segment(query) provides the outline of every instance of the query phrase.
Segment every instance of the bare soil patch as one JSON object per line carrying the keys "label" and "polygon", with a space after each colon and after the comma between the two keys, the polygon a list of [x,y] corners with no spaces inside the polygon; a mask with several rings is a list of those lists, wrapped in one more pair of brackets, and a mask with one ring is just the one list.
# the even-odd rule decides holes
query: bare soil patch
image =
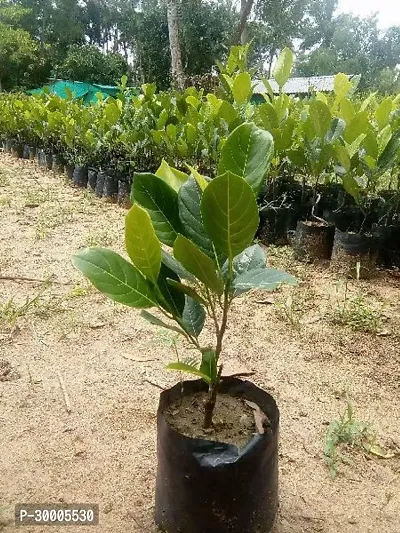
{"label": "bare soil patch", "polygon": [[[94,198],[92,194],[72,188],[56,175],[36,169],[35,164],[0,155],[0,277],[28,277],[44,281],[0,280],[0,357],[21,377],[0,382],[0,532],[14,533],[13,510],[17,502],[91,502],[100,504],[100,524],[95,530],[102,533],[153,533],[153,499],[156,463],[156,412],[160,387],[172,386],[180,376],[165,370],[165,365],[174,359],[172,336],[146,323],[137,312],[112,303],[92,289],[71,265],[70,256],[81,247],[96,245],[109,246],[122,254],[125,210]],[[251,379],[275,397],[281,413],[280,438],[280,510],[275,533],[398,533],[400,529],[400,390],[400,276],[381,271],[375,279],[344,283],[325,263],[311,265],[295,262],[289,248],[267,249],[271,264],[284,267],[299,278],[299,286],[272,293],[254,292],[236,301],[225,344],[224,357],[256,374]],[[393,456],[386,460],[356,448],[349,450],[351,462],[340,465],[337,478],[332,480],[324,460],[323,449],[328,426],[344,412],[350,398],[357,419],[370,423],[381,446]],[[182,341],[177,341],[180,356],[194,355]],[[26,527],[26,533],[48,533],[48,527]],[[63,379],[72,412],[68,411],[58,375]],[[363,298],[364,305],[354,304],[346,314],[350,299]],[[64,526],[51,531],[65,531]]]}

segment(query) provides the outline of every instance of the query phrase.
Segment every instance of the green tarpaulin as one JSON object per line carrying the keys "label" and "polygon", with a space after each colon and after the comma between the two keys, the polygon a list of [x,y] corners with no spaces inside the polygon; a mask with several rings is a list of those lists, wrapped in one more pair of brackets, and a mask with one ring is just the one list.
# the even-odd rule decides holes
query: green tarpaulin
{"label": "green tarpaulin", "polygon": [[48,91],[49,93],[57,95],[62,98],[67,98],[70,92],[74,99],[81,99],[86,104],[97,101],[98,99],[97,94],[101,93],[104,98],[111,96],[115,97],[119,91],[118,87],[112,86],[72,81],[57,80],[48,84],[44,87],[28,91],[28,94],[42,94]]}

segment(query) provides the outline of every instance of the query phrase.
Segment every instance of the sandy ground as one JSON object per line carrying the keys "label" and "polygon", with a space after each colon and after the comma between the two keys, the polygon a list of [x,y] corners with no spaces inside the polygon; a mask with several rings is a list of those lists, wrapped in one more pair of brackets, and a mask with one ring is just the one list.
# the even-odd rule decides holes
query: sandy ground
{"label": "sandy ground", "polygon": [[[87,191],[75,190],[51,172],[39,171],[32,163],[0,155],[0,276],[22,276],[46,280],[52,276],[52,284],[0,279],[0,452],[0,532],[14,532],[13,509],[17,502],[91,502],[100,504],[100,524],[95,530],[104,533],[155,533],[152,521],[156,455],[155,418],[159,389],[173,384],[178,376],[163,369],[173,358],[171,336],[146,323],[135,311],[116,305],[94,291],[71,265],[70,257],[78,248],[90,245],[105,245],[122,252],[125,210],[95,199]],[[378,318],[372,332],[353,331],[349,324],[332,324],[332,314],[343,305],[343,287],[325,265],[309,266],[294,262],[288,249],[271,250],[271,264],[284,266],[300,279],[299,288],[272,294],[255,292],[237,301],[226,339],[225,357],[237,365],[257,372],[253,380],[275,396],[281,410],[280,465],[280,488],[281,506],[275,533],[323,532],[328,533],[400,533],[400,405],[399,390],[400,346],[400,276],[381,272],[374,281],[348,284],[348,299],[361,293]],[[351,464],[339,464],[339,475],[332,481],[322,453],[328,424],[344,412],[350,397],[357,420],[369,422],[381,445],[392,457],[384,460],[357,449],[351,453]],[[68,414],[59,378],[64,382],[71,408]],[[50,529],[26,527],[25,532],[46,532]],[[51,531],[74,531],[75,527],[54,527]],[[184,356],[187,347],[180,341],[178,347]]]}

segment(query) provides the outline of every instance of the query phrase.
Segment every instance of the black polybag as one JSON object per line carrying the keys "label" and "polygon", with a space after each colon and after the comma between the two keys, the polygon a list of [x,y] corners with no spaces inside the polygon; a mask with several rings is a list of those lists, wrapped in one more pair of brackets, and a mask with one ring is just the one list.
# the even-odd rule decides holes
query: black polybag
{"label": "black polybag", "polygon": [[[279,412],[273,397],[250,382],[232,378],[222,380],[220,392],[244,398],[256,403],[269,418],[271,426],[265,433],[254,435],[243,449],[233,445],[183,436],[166,424],[162,410],[181,396],[181,383],[161,393],[157,419],[158,436],[157,441],[158,464],[156,490],[155,521],[162,531],[169,533],[267,533],[272,529],[278,506],[278,444]],[[201,380],[183,382],[184,395],[207,390],[207,385]]]}

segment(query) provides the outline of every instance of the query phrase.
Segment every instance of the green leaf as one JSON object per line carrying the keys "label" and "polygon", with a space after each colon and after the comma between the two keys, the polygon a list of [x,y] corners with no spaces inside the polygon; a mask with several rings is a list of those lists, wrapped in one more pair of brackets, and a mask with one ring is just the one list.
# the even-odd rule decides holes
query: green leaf
{"label": "green leaf", "polygon": [[157,299],[152,286],[136,268],[129,262],[116,253],[110,250],[102,248],[86,248],[78,252],[73,258],[73,263],[76,268],[85,275],[98,290],[110,298],[115,301],[131,307],[144,308],[152,307],[158,305]]}
{"label": "green leaf", "polygon": [[367,155],[375,159],[378,157],[379,149],[375,133],[371,130],[367,132],[367,134],[363,141],[363,147],[365,148]]}
{"label": "green leaf", "polygon": [[197,110],[201,102],[195,97],[191,95],[190,95],[186,97],[186,102]]}
{"label": "green leaf", "polygon": [[358,205],[360,202],[360,187],[358,183],[354,177],[350,174],[347,174],[342,177],[343,182],[343,186],[347,193],[351,195]]}
{"label": "green leaf", "polygon": [[201,304],[196,300],[189,296],[185,296],[185,305],[182,317],[182,320],[186,330],[197,338],[200,334],[204,326],[206,315],[205,311]]}
{"label": "green leaf", "polygon": [[193,176],[201,190],[204,191],[208,184],[207,180],[201,175],[198,171],[188,164],[186,164],[186,166],[190,171],[192,176]]}
{"label": "green leaf", "polygon": [[307,163],[305,154],[303,149],[300,148],[296,150],[290,150],[286,153],[291,162],[296,166],[300,168],[304,168],[305,167]]}
{"label": "green leaf", "polygon": [[169,138],[172,142],[175,142],[177,137],[178,129],[177,131],[177,127],[175,124],[169,123],[166,128],[166,132]]}
{"label": "green leaf", "polygon": [[180,188],[185,182],[188,178],[188,175],[172,167],[163,159],[161,164],[157,170],[155,175],[161,179],[177,192],[178,192]]}
{"label": "green leaf", "polygon": [[295,278],[291,275],[285,272],[271,268],[258,268],[247,271],[236,277],[233,283],[234,288],[244,291],[249,290],[254,288],[258,288],[271,291],[277,288],[282,284],[294,285],[297,283]]}
{"label": "green leaf", "polygon": [[157,130],[160,130],[164,129],[165,126],[168,119],[168,113],[164,108],[161,112],[157,121]]}
{"label": "green leaf", "polygon": [[179,277],[172,270],[162,263],[159,276],[157,282],[157,286],[163,297],[164,301],[158,297],[159,304],[166,310],[170,312],[177,317],[181,317],[184,309],[185,301],[185,297],[183,293],[172,286],[169,281],[173,280],[179,282]]}
{"label": "green leaf", "polygon": [[260,79],[264,85],[271,100],[272,102],[274,99],[274,93],[271,85],[268,79],[263,76],[260,76]]}
{"label": "green leaf", "polygon": [[215,352],[211,350],[203,351],[202,358],[200,367],[200,371],[209,377],[212,384],[216,380],[218,371],[217,367],[217,363],[216,356]]}
{"label": "green leaf", "polygon": [[203,305],[207,305],[204,299],[191,287],[175,280],[167,279],[167,282],[173,287],[183,293],[202,304]]}
{"label": "green leaf", "polygon": [[279,121],[277,113],[273,105],[267,102],[266,103],[260,104],[257,108],[257,112],[259,117],[262,122],[262,125],[266,130],[271,131],[271,130],[279,127]]}
{"label": "green leaf", "polygon": [[242,72],[236,76],[233,82],[232,88],[232,92],[235,100],[238,105],[241,105],[249,101],[252,95],[251,78],[248,72]]}
{"label": "green leaf", "polygon": [[222,149],[218,170],[219,175],[228,171],[245,179],[253,189],[254,193],[258,194],[261,189],[268,168],[274,152],[273,139],[270,133],[264,130],[258,128],[252,123],[244,123],[237,127],[228,137]]}
{"label": "green leaf", "polygon": [[228,126],[229,125],[234,122],[238,118],[238,114],[234,107],[228,101],[224,100],[221,105],[218,112],[219,117],[227,122]]}
{"label": "green leaf", "polygon": [[265,253],[263,249],[260,245],[256,244],[247,248],[240,254],[233,258],[233,270],[236,275],[240,275],[252,270],[265,267],[266,263],[266,257]]}
{"label": "green leaf", "polygon": [[225,74],[222,74],[223,81],[224,79],[228,88],[229,87],[232,92],[233,90],[233,83],[234,83],[233,79],[229,76]]}
{"label": "green leaf", "polygon": [[181,188],[178,195],[179,214],[185,236],[186,236],[207,255],[213,259],[215,257],[213,244],[204,227],[201,214],[200,206],[201,204],[202,192],[194,177],[190,177],[187,181]]}
{"label": "green leaf", "polygon": [[169,324],[161,320],[155,316],[148,312],[144,310],[142,310],[140,314],[146,320],[153,325],[167,329],[173,331],[177,333],[182,334],[182,330],[175,326]]}
{"label": "green leaf", "polygon": [[376,92],[369,94],[369,95],[362,103],[360,107],[360,110],[363,111],[367,110],[367,109],[373,100],[374,101],[377,94],[377,92]]}
{"label": "green leaf", "polygon": [[[241,253],[234,258],[232,263],[234,276],[240,275],[248,271],[253,270],[259,268],[264,268],[266,265],[266,256],[264,251],[260,245],[256,244],[247,248]],[[225,275],[228,271],[228,261],[223,266],[222,270]]]}
{"label": "green leaf", "polygon": [[132,200],[146,209],[150,216],[156,234],[159,240],[165,244],[172,246],[178,232],[182,231],[178,210],[178,196],[175,190],[168,185],[161,179],[153,174],[147,173],[135,173],[132,191]]}
{"label": "green leaf", "polygon": [[259,223],[258,207],[251,186],[244,180],[231,172],[227,172],[221,176],[214,178],[203,193],[201,208],[204,226],[216,247],[227,255],[230,261],[241,252],[252,242]]}
{"label": "green leaf", "polygon": [[349,124],[356,114],[355,109],[351,101],[346,98],[343,98],[340,103],[340,107],[341,117],[345,119],[346,124]]}
{"label": "green leaf", "polygon": [[352,158],[358,151],[362,143],[366,137],[366,134],[360,134],[360,136],[355,139],[351,144],[345,143],[346,144],[346,148],[349,154],[350,158]]}
{"label": "green leaf", "polygon": [[211,382],[210,378],[205,374],[201,372],[200,371],[196,366],[181,362],[177,362],[175,363],[171,363],[166,366],[166,368],[170,370],[174,370],[191,374],[195,375],[203,379],[206,383],[210,384]]}
{"label": "green leaf", "polygon": [[134,204],[126,216],[125,223],[125,239],[126,249],[129,256],[136,268],[141,271],[144,276],[156,284],[160,270],[161,262],[161,245],[157,238],[148,212],[137,204]]}
{"label": "green leaf", "polygon": [[383,152],[392,136],[392,132],[391,125],[389,124],[383,128],[379,133],[377,137],[377,141],[379,150],[379,154]]}
{"label": "green leaf", "polygon": [[339,73],[335,76],[334,81],[334,92],[338,99],[341,99],[347,95],[352,88],[352,84],[347,75],[343,73]]}
{"label": "green leaf", "polygon": [[389,118],[393,108],[393,104],[392,100],[389,96],[388,98],[384,99],[377,108],[375,112],[375,116],[378,123],[380,129],[383,129],[388,122],[389,122]]}
{"label": "green leaf", "polygon": [[188,239],[182,235],[179,234],[174,244],[173,250],[175,258],[190,272],[196,276],[196,278],[206,285],[210,289],[219,295],[223,294],[223,288],[224,288],[222,280],[217,276],[216,267],[212,259],[209,257],[198,248]]}
{"label": "green leaf", "polygon": [[326,144],[322,146],[322,147],[319,151],[318,158],[314,165],[315,170],[317,175],[320,175],[328,166],[332,157],[334,156],[333,149],[332,145],[328,144]]}
{"label": "green leaf", "polygon": [[310,109],[309,107],[311,121],[314,133],[314,135],[321,139],[323,139],[327,133],[330,127],[331,121],[331,114],[328,106],[321,101],[317,100],[313,100],[310,104]]}
{"label": "green leaf", "polygon": [[195,143],[197,139],[197,129],[190,123],[188,123],[186,127],[186,135],[187,139],[190,144],[195,144]]}
{"label": "green leaf", "polygon": [[162,263],[175,273],[179,278],[189,280],[187,281],[195,282],[196,278],[182,266],[180,262],[176,260],[173,256],[162,250]]}
{"label": "green leaf", "polygon": [[105,115],[110,126],[111,125],[115,125],[118,121],[120,117],[121,113],[121,111],[116,104],[115,104],[111,102],[106,104],[105,109]]}
{"label": "green leaf", "polygon": [[278,58],[273,72],[273,76],[276,81],[281,89],[290,77],[294,59],[294,55],[292,51],[288,48],[284,48],[281,52]]}
{"label": "green leaf", "polygon": [[351,162],[347,149],[343,146],[339,144],[338,144],[334,146],[334,152],[337,159],[340,164],[345,170],[347,172],[350,170],[351,166]]}
{"label": "green leaf", "polygon": [[354,142],[361,134],[367,134],[369,127],[368,114],[365,110],[364,112],[358,112],[350,122],[347,126],[344,133],[344,138],[346,142],[350,144]]}
{"label": "green leaf", "polygon": [[395,162],[399,153],[400,147],[400,130],[397,130],[392,136],[381,154],[378,159],[377,165],[381,173],[382,173],[389,169]]}
{"label": "green leaf", "polygon": [[334,118],[331,123],[330,128],[326,135],[326,142],[331,143],[339,138],[342,134],[346,126],[346,122],[342,119],[336,118]]}

